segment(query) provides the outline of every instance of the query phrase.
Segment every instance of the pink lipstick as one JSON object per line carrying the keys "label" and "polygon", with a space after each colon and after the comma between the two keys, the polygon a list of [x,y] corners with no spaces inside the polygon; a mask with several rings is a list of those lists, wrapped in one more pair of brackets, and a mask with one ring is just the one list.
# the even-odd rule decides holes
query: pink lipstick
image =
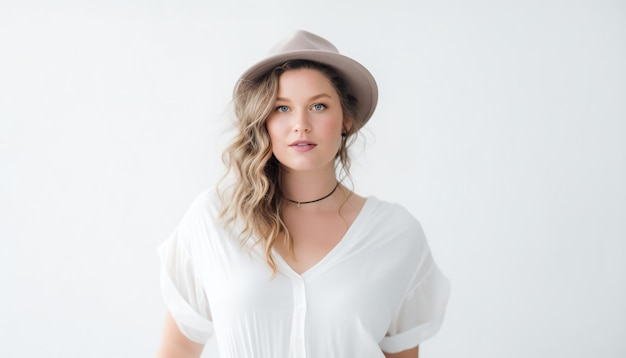
{"label": "pink lipstick", "polygon": [[304,140],[297,140],[290,144],[289,147],[299,152],[306,152],[311,150],[315,148],[316,144],[310,141]]}

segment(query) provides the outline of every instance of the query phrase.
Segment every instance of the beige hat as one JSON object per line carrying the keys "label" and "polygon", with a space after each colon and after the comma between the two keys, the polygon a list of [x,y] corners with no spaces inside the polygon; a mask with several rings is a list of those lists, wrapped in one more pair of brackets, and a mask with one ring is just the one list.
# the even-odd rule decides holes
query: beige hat
{"label": "beige hat", "polygon": [[274,68],[289,60],[310,60],[327,65],[335,69],[346,81],[351,92],[357,99],[357,121],[361,122],[361,126],[365,124],[372,115],[376,107],[378,98],[378,91],[375,79],[365,67],[356,61],[346,56],[340,54],[335,46],[325,39],[309,32],[298,30],[272,48],[268,57],[253,65],[241,76],[240,80],[255,80]]}

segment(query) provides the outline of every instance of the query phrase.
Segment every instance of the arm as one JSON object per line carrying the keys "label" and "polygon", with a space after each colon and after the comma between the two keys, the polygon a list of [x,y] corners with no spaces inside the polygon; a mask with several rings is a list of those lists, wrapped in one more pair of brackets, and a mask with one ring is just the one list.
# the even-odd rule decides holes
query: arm
{"label": "arm", "polygon": [[168,312],[166,319],[162,338],[159,350],[157,356],[159,358],[195,358],[200,357],[204,345],[190,340],[180,332],[171,314]]}
{"label": "arm", "polygon": [[419,346],[416,347],[411,349],[396,353],[387,353],[383,352],[386,358],[418,358],[418,354]]}

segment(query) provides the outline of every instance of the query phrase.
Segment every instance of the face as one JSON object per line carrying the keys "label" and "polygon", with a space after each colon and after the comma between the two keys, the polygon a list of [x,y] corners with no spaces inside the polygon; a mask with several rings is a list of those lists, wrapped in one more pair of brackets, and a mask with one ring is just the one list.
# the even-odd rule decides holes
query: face
{"label": "face", "polygon": [[328,78],[318,70],[310,69],[288,70],[280,76],[278,83],[278,92],[273,111],[265,122],[272,144],[272,152],[281,164],[283,170],[296,171],[334,170],[335,157],[341,144],[341,132],[352,124],[349,120],[344,120],[339,96]]}
{"label": "face", "polygon": [[334,170],[334,161],[341,144],[341,134],[344,129],[349,129],[351,125],[351,120],[344,120],[339,96],[328,78],[318,70],[312,69],[298,69],[286,71],[279,79],[278,92],[273,111],[265,122],[271,140],[273,154],[281,164],[283,170],[296,171]]}

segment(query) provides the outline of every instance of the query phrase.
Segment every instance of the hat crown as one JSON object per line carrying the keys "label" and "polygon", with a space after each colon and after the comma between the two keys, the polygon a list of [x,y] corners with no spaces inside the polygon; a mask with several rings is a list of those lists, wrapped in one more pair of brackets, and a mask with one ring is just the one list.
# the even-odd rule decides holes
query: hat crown
{"label": "hat crown", "polygon": [[304,50],[321,51],[339,53],[338,49],[331,43],[327,40],[321,37],[306,31],[298,30],[290,36],[277,44],[270,50],[269,54],[272,55],[280,54],[293,51],[300,51]]}

